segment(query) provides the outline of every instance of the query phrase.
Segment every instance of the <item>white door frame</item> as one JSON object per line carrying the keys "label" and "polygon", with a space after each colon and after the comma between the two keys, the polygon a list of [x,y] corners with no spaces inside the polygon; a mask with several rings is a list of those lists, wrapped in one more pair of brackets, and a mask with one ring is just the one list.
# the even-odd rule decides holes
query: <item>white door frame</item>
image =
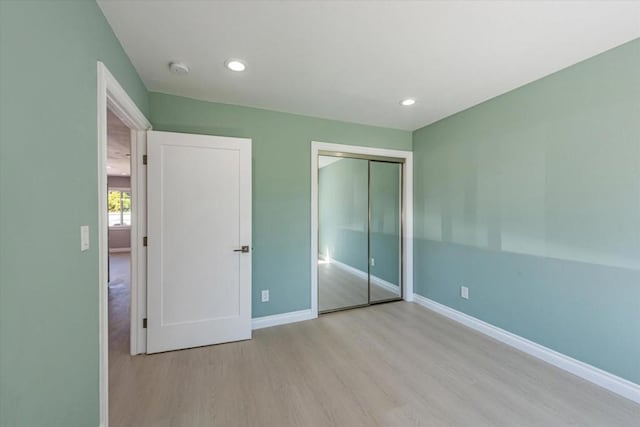
{"label": "white door frame", "polygon": [[403,176],[403,204],[404,210],[403,245],[404,260],[403,258],[402,272],[404,281],[402,298],[407,301],[413,301],[413,153],[409,151],[376,148],[312,141],[311,146],[311,310],[314,317],[318,317],[318,177],[318,157],[319,151],[328,151],[353,154],[389,157],[404,159]]}
{"label": "white door frame", "polygon": [[99,283],[99,376],[100,426],[108,427],[108,224],[106,215],[107,205],[107,107],[131,130],[131,196],[132,200],[131,253],[131,355],[144,352],[146,340],[141,322],[137,320],[143,318],[146,307],[145,287],[146,281],[146,254],[141,242],[146,230],[146,175],[139,172],[138,166],[142,164],[142,157],[146,149],[146,131],[152,127],[150,123],[102,62],[97,61],[97,113],[98,169],[98,227]]}

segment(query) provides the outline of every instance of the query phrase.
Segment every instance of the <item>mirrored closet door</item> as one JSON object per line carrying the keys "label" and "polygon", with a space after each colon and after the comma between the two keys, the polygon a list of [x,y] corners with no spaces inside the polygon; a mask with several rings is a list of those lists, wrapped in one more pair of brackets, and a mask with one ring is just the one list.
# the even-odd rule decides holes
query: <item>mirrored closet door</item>
{"label": "mirrored closet door", "polygon": [[401,267],[402,247],[401,243],[402,209],[402,165],[398,163],[370,161],[370,228],[369,232],[370,246],[370,302],[380,302],[401,299]]}
{"label": "mirrored closet door", "polygon": [[319,220],[318,239],[318,296],[319,312],[324,313],[402,299],[402,160],[350,156],[343,153],[322,153],[318,160],[318,216]]}

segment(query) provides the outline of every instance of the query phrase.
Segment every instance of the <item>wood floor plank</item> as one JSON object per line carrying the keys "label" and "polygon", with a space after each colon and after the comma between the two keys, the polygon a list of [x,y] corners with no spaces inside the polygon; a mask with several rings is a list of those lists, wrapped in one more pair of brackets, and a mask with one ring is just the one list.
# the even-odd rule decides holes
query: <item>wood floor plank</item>
{"label": "wood floor plank", "polygon": [[[110,426],[224,427],[263,426],[269,427],[306,426],[583,426],[608,427],[640,425],[640,406],[412,303],[399,302],[328,314],[314,320],[253,331],[253,340],[131,358],[128,354],[128,284],[122,285],[117,279],[110,291]],[[114,262],[126,262],[116,256]]]}

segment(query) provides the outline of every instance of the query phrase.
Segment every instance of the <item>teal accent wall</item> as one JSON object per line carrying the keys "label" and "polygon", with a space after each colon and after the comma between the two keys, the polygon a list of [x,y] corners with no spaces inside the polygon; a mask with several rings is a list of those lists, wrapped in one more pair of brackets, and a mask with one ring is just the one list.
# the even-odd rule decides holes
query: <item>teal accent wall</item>
{"label": "teal accent wall", "polygon": [[[368,272],[369,234],[369,180],[368,161],[360,159],[343,159],[319,169],[319,229],[318,250],[320,255],[324,255],[364,272]],[[400,285],[400,218],[401,168],[400,164],[371,162],[371,256],[375,261],[375,265],[371,266],[371,275],[393,284]]]}
{"label": "teal accent wall", "polygon": [[[415,292],[519,335],[634,382],[640,383],[640,40],[636,40],[414,132],[414,164]],[[470,287],[470,300],[459,298],[461,284]]]}
{"label": "teal accent wall", "polygon": [[[98,214],[97,165],[97,60],[103,61],[144,113],[148,111],[147,92],[98,7],[94,1],[2,1],[0,5],[0,357],[0,426],[97,426],[99,421],[98,316],[98,265],[97,236]],[[91,250],[80,253],[80,227],[83,223],[91,226]]]}
{"label": "teal accent wall", "polygon": [[[411,132],[309,117],[244,107],[214,103],[158,93],[149,93],[151,121],[156,130],[251,138],[253,142],[253,283],[252,301],[254,318],[310,308],[310,261],[311,141],[317,141],[393,149],[410,150],[412,142]],[[260,302],[261,289],[270,289],[270,303]]]}

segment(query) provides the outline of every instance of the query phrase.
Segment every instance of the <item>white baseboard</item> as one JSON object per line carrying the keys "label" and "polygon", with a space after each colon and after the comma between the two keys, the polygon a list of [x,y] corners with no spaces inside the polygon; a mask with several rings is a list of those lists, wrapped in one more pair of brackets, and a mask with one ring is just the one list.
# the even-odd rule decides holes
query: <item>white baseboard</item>
{"label": "white baseboard", "polygon": [[109,251],[109,253],[126,253],[131,252],[131,248],[110,248]]}
{"label": "white baseboard", "polygon": [[[360,270],[341,262],[331,258],[330,264],[334,265],[344,270],[349,272],[358,277],[365,279],[368,277],[368,273],[364,271]],[[373,275],[371,277],[371,282],[376,285],[393,293],[399,293],[399,286]]]}
{"label": "white baseboard", "polygon": [[252,320],[252,329],[255,330],[280,325],[313,319],[317,317],[317,316],[313,314],[311,308],[306,310],[303,310],[279,314],[254,318]]}
{"label": "white baseboard", "polygon": [[634,383],[586,363],[580,361],[514,334],[422,296],[414,293],[414,301],[420,305],[506,344],[588,381],[635,402],[640,404],[640,385]]}

